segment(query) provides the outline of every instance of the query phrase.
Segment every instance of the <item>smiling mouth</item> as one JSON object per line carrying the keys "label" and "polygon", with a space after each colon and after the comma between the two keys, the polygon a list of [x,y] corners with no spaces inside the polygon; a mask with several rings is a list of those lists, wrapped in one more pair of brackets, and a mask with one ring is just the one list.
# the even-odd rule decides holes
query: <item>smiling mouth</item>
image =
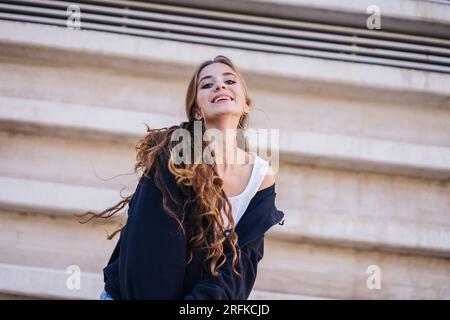
{"label": "smiling mouth", "polygon": [[234,100],[224,99],[222,100],[220,100],[212,103],[217,104],[232,102]]}
{"label": "smiling mouth", "polygon": [[211,102],[214,103],[223,103],[235,101],[234,100],[232,97],[221,97],[217,99],[215,99]]}

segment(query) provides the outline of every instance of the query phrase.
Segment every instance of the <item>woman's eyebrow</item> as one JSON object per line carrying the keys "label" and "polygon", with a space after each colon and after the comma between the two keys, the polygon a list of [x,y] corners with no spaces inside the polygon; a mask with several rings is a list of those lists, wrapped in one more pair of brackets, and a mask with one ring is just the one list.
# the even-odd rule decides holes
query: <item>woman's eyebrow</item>
{"label": "woman's eyebrow", "polygon": [[[236,77],[237,76],[233,73],[229,72],[226,72],[222,74],[223,76],[228,75],[232,75]],[[209,75],[204,77],[198,82],[201,83],[201,81],[202,81],[208,78],[213,78],[211,77],[213,76]]]}

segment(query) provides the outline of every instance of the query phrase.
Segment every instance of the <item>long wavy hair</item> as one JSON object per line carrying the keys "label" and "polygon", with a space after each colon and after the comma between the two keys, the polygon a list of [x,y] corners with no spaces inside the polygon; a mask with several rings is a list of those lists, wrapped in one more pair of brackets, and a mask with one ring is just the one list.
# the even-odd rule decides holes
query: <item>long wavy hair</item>
{"label": "long wavy hair", "polygon": [[[227,259],[224,249],[227,244],[232,250],[232,264],[233,272],[238,275],[237,265],[239,257],[237,247],[238,236],[234,229],[235,225],[232,213],[232,207],[223,189],[223,181],[218,175],[215,162],[206,163],[193,161],[188,164],[175,164],[173,154],[173,142],[170,138],[176,129],[187,129],[193,138],[194,134],[194,122],[197,121],[194,116],[197,109],[197,94],[199,75],[203,68],[214,63],[222,63],[228,65],[236,74],[244,91],[245,99],[248,106],[252,105],[245,82],[241,74],[232,62],[227,57],[218,55],[214,59],[205,61],[198,66],[188,85],[185,102],[185,110],[188,120],[172,127],[157,129],[151,129],[148,125],[146,135],[138,141],[135,147],[137,152],[134,170],[137,174],[141,169],[147,178],[151,168],[155,168],[154,182],[163,195],[163,206],[168,216],[176,221],[187,238],[187,265],[193,260],[193,249],[208,249],[208,254],[205,263],[209,263],[210,271],[214,276],[218,276],[218,269],[224,264]],[[168,201],[175,201],[167,191],[159,169],[163,165],[167,166],[173,175],[183,195],[182,213],[181,217],[168,206]],[[108,219],[121,210],[129,203],[133,195],[129,195],[113,206],[98,213],[90,211],[77,216],[86,220],[79,220],[80,223],[85,223],[95,218]],[[247,127],[248,119],[248,113],[242,113],[238,123],[238,145],[245,150],[249,149],[242,131]],[[222,210],[228,219],[228,226],[224,225]],[[107,238],[112,239],[122,228],[122,226]],[[194,146],[194,139],[191,139],[191,151],[200,146]],[[206,132],[204,120],[202,118],[202,133]],[[206,147],[208,143],[202,140],[202,148]]]}

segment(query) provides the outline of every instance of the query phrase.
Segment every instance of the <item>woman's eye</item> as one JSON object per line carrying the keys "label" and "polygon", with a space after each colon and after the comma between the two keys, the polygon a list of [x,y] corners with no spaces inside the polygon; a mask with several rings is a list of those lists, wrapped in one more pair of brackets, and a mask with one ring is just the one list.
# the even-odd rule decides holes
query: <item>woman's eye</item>
{"label": "woman's eye", "polygon": [[[201,89],[210,88],[210,85],[212,85],[212,83],[208,83],[204,85],[201,87]],[[228,80],[224,82],[226,82],[226,83],[231,85],[232,84],[237,83],[233,80]]]}

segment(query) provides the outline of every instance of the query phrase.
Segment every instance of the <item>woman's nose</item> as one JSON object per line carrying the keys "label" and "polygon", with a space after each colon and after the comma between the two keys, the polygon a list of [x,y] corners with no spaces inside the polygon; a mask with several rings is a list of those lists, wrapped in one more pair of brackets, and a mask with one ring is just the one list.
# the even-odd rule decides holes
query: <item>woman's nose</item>
{"label": "woman's nose", "polygon": [[216,85],[216,92],[217,90],[217,89],[221,88],[225,88],[225,84],[223,83],[218,83],[220,84]]}

